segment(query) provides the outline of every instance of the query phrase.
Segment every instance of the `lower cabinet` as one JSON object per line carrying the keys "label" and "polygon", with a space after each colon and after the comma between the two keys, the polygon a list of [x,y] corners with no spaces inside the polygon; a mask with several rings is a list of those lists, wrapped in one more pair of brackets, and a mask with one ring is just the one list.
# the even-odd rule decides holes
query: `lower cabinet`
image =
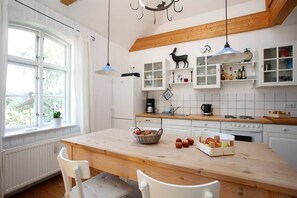
{"label": "lower cabinet", "polygon": [[191,136],[191,120],[187,120],[171,119],[162,119],[162,123],[163,133],[166,134],[171,134],[183,136]]}
{"label": "lower cabinet", "polygon": [[197,137],[201,136],[201,132],[220,132],[220,122],[212,121],[204,121],[192,120],[192,135],[193,137]]}
{"label": "lower cabinet", "polygon": [[287,125],[280,125],[264,124],[263,133],[263,142],[265,143],[276,153],[284,160],[288,162],[288,164],[292,166],[297,172],[297,159],[296,155],[297,151],[297,126]]}

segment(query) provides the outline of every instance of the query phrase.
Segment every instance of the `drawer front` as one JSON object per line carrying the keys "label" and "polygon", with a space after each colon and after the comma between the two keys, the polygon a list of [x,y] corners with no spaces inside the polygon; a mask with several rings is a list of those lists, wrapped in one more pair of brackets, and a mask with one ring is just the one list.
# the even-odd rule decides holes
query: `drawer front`
{"label": "drawer front", "polygon": [[192,126],[199,127],[205,127],[216,128],[220,128],[220,122],[214,121],[203,121],[193,120],[192,122]]}
{"label": "drawer front", "polygon": [[185,126],[189,126],[190,128],[191,124],[191,120],[187,120],[171,119],[162,119],[162,125],[170,125]]}
{"label": "drawer front", "polygon": [[297,126],[291,125],[278,125],[268,124],[264,124],[264,126],[263,131],[267,132],[284,133],[297,134]]}
{"label": "drawer front", "polygon": [[136,117],[136,122],[139,123],[152,123],[161,124],[161,118],[152,118],[140,117]]}

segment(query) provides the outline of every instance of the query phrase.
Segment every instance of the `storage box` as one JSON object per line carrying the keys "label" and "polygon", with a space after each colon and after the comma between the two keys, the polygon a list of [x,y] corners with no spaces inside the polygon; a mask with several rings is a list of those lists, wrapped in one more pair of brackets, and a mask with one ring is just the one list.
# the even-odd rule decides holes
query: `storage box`
{"label": "storage box", "polygon": [[[200,137],[199,138],[199,142],[196,143],[198,149],[210,156],[220,156],[231,155],[235,154],[234,141],[235,137],[232,135],[220,133],[210,132],[202,132]],[[213,140],[215,140],[216,141],[212,143],[206,144],[206,139],[208,138],[213,138]],[[216,147],[216,143],[215,142],[217,142],[217,146],[220,144],[225,146],[223,147]]]}
{"label": "storage box", "polygon": [[290,118],[291,117],[290,113],[283,112],[279,111],[275,111],[272,113],[273,112],[269,112],[268,117],[279,118]]}

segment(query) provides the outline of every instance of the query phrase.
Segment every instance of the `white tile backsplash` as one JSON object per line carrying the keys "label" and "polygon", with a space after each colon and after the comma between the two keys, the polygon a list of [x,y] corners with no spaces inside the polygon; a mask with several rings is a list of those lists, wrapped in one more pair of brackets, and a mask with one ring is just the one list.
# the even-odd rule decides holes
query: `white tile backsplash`
{"label": "white tile backsplash", "polygon": [[[170,105],[175,106],[173,107],[182,106],[177,112],[181,113],[190,114],[200,114],[204,113],[200,110],[201,104],[212,104],[213,110],[213,114],[218,115],[224,115],[228,114],[233,115],[263,116],[268,114],[269,111],[280,110],[290,112],[292,116],[296,116],[297,112],[297,108],[287,108],[283,105],[288,104],[297,104],[297,92],[279,93],[280,92],[274,93],[231,93],[207,92],[200,92],[189,94],[181,91],[179,92],[175,92],[173,97],[167,102],[163,97],[159,97],[156,104],[159,110],[169,109]],[[155,94],[160,94],[160,92],[156,92]],[[151,96],[156,96],[152,94]]]}

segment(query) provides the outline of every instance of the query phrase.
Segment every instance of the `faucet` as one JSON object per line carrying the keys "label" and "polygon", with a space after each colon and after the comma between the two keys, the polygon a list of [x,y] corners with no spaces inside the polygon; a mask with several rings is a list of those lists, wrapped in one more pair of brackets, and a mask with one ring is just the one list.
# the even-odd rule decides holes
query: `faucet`
{"label": "faucet", "polygon": [[175,107],[174,108],[171,104],[169,112],[170,114],[174,114],[180,107],[181,109],[181,106]]}

